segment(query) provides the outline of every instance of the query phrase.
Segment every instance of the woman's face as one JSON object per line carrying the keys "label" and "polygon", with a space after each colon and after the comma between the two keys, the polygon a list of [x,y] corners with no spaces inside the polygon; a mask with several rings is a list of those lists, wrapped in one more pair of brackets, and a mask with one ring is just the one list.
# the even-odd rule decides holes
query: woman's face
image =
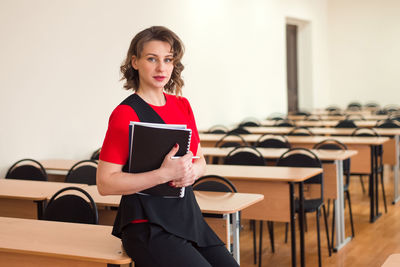
{"label": "woman's face", "polygon": [[163,89],[170,79],[174,67],[173,64],[173,54],[171,50],[171,46],[166,42],[159,41],[153,40],[145,43],[141,54],[139,58],[135,56],[132,57],[132,65],[134,69],[138,70],[139,74],[139,90],[154,89]]}

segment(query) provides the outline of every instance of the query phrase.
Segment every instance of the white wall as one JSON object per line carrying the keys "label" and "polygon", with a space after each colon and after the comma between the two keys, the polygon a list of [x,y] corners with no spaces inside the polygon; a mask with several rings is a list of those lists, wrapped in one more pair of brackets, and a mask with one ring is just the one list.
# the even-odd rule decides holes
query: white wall
{"label": "white wall", "polygon": [[393,104],[400,104],[399,76],[400,64],[400,1],[396,0],[329,0],[329,25],[330,63],[331,104],[337,104],[345,107],[350,101],[359,101],[363,103],[375,101],[382,105]]}
{"label": "white wall", "polygon": [[186,83],[183,95],[189,98],[196,114],[199,128],[205,129],[216,123],[230,124],[237,122],[248,116],[263,118],[273,112],[285,112],[287,108],[286,95],[285,21],[288,17],[308,21],[311,26],[312,55],[310,55],[311,83],[312,100],[308,105],[313,105],[316,99],[325,101],[328,96],[326,38],[326,0],[249,0],[245,1],[231,0],[148,0],[144,1],[122,0],[110,1],[102,0],[1,0],[0,5],[0,115],[1,119],[0,146],[0,176],[4,176],[6,168],[22,157],[32,157],[37,159],[54,158],[81,159],[89,157],[92,151],[101,146],[107,126],[108,117],[115,106],[127,96],[119,79],[119,66],[123,59],[133,35],[144,28],[154,25],[164,25],[175,31],[182,39],[186,46],[184,78]]}

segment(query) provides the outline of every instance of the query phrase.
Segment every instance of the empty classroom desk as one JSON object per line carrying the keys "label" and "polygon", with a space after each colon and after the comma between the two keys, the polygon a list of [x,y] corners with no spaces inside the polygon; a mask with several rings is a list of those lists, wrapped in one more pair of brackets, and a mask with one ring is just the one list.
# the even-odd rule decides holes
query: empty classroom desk
{"label": "empty classroom desk", "polygon": [[61,267],[74,266],[112,266],[132,263],[131,259],[122,251],[121,241],[117,238],[111,235],[111,226],[106,226],[58,222],[27,219],[0,217],[0,261],[2,266],[27,266],[36,267],[57,266]]}

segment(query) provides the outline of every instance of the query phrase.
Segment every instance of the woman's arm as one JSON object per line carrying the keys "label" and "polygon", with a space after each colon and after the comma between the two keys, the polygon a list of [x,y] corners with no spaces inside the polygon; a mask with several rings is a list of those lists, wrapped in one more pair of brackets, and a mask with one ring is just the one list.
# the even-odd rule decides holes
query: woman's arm
{"label": "woman's arm", "polygon": [[167,154],[160,168],[152,171],[140,173],[128,173],[122,172],[123,165],[116,164],[100,160],[97,169],[97,184],[98,190],[101,195],[126,195],[135,193],[141,191],[159,184],[165,183],[172,180],[186,180],[194,176],[192,165],[192,153],[189,153],[178,159],[171,159],[172,156],[175,155],[180,146],[176,146]]}

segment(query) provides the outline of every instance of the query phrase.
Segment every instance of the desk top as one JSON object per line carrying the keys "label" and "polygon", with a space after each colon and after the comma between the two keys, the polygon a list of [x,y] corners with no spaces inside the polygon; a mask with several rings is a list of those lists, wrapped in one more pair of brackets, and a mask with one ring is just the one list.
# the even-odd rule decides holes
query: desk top
{"label": "desk top", "polygon": [[323,169],[321,168],[308,168],[267,166],[254,166],[232,165],[223,165],[207,164],[206,171],[206,175],[219,175],[230,179],[245,180],[265,181],[278,182],[301,182],[321,173],[322,173]]}
{"label": "desk top", "polygon": [[[366,137],[344,136],[335,136],[334,138],[341,142],[345,144],[372,145],[381,145],[386,142],[389,141],[389,137]],[[287,136],[289,143],[306,144],[313,144],[318,143],[329,138],[325,136]],[[216,142],[224,136],[220,134],[209,134],[203,133],[199,134],[201,142],[205,142],[209,141]],[[251,142],[256,142],[261,135],[259,134],[245,134],[241,135],[246,141]],[[230,136],[223,140],[228,141],[238,141],[238,137]]]}
{"label": "desk top", "polygon": [[380,267],[396,267],[400,266],[400,254],[391,254],[386,260],[382,266]]}
{"label": "desk top", "polygon": [[28,200],[37,201],[44,200],[50,196],[50,197],[59,190],[69,186],[82,187],[87,186],[83,184],[67,183],[54,182],[42,181],[21,180],[9,179],[0,179],[0,198],[10,198]]}
{"label": "desk top", "polygon": [[21,253],[54,257],[115,264],[126,264],[132,261],[122,250],[121,241],[117,238],[111,235],[112,227],[108,226],[58,222],[39,220],[24,219],[0,217],[0,251]]}
{"label": "desk top", "polygon": [[74,164],[78,162],[78,160],[57,159],[56,159],[49,159],[45,160],[40,160],[40,162],[46,170],[51,171],[55,170],[56,171],[68,171]]}
{"label": "desk top", "polygon": [[[325,161],[340,160],[344,160],[349,158],[359,153],[355,150],[345,150],[347,151],[339,150],[332,150],[314,149],[310,150],[317,155],[319,159]],[[287,148],[257,148],[265,158],[275,159],[279,158],[282,154],[288,150]],[[233,148],[203,147],[202,151],[204,155],[213,156],[225,157]]]}
{"label": "desk top", "polygon": [[[221,214],[228,214],[236,212],[241,210],[253,204],[263,200],[264,196],[260,194],[240,193],[235,193],[194,191],[196,198],[202,212],[206,213]],[[97,186],[94,185],[84,188],[93,198],[97,205],[111,206],[118,207],[120,202],[121,196],[117,195],[103,196],[100,195],[97,190]]]}
{"label": "desk top", "polygon": [[[351,128],[324,128],[317,127],[308,129],[315,135],[339,135],[348,136],[353,133],[355,129]],[[245,128],[254,134],[282,134],[284,135],[290,132],[294,127],[247,127]],[[384,136],[393,136],[400,135],[400,128],[373,128],[379,135]]]}

